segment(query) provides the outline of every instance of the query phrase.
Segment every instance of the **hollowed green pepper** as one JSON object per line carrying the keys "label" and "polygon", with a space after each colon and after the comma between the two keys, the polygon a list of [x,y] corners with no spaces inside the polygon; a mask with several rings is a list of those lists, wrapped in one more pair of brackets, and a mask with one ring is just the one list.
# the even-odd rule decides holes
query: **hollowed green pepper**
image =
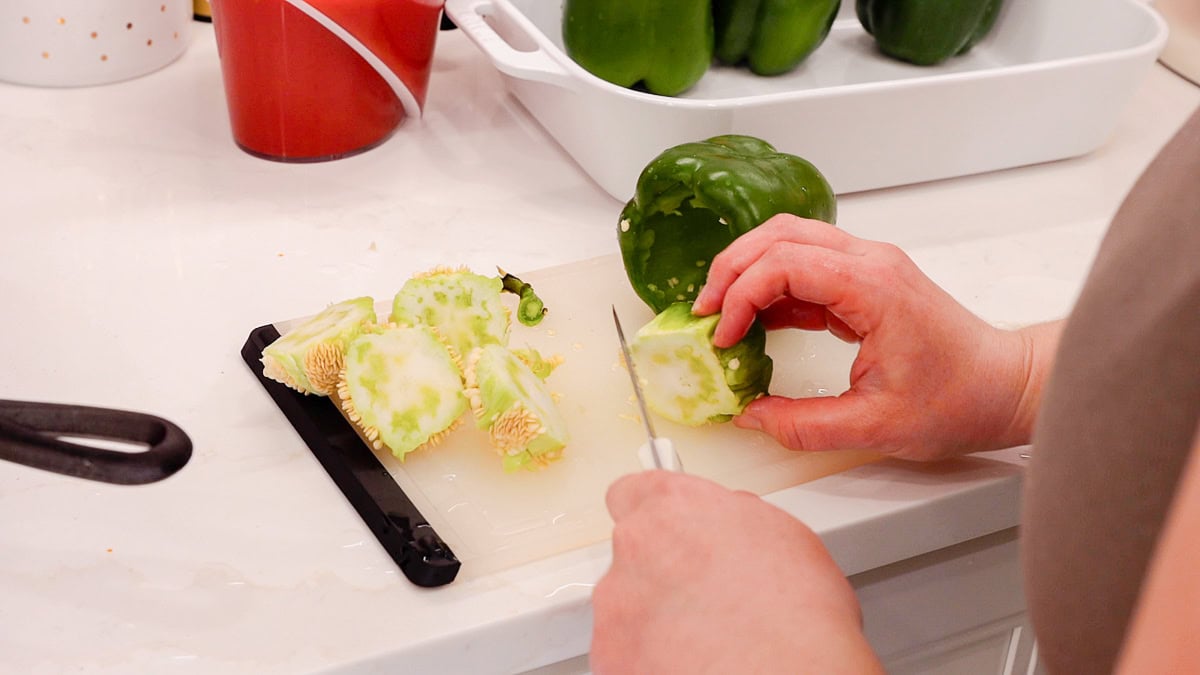
{"label": "hollowed green pepper", "polygon": [[706,72],[712,60],[714,41],[713,21],[709,0],[565,0],[562,21],[563,41],[568,55],[584,69],[603,79],[623,87],[632,87],[640,83],[651,93],[667,96],[677,95],[694,85]]}
{"label": "hollowed green pepper", "polygon": [[889,56],[919,65],[935,65],[953,56],[964,54],[990,32],[1000,12],[1002,0],[856,0],[856,14],[864,29],[873,36],[880,50]]}
{"label": "hollowed green pepper", "polygon": [[732,65],[745,61],[751,71],[759,75],[778,75],[792,70],[820,46],[827,36],[840,6],[840,0],[712,0],[715,34],[715,55],[721,62]]}
{"label": "hollowed green pepper", "polygon": [[735,239],[779,212],[835,223],[836,201],[832,188],[817,168],[803,158],[779,152],[767,142],[750,136],[725,135],[669,148],[652,160],[638,178],[635,194],[620,214],[618,240],[627,276],[635,292],[658,314],[672,303],[693,301],[706,279],[712,259]]}

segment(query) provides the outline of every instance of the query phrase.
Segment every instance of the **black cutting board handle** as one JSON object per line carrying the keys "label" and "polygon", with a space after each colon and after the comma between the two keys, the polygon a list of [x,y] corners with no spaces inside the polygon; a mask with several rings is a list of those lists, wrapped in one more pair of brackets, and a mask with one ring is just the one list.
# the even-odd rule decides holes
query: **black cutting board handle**
{"label": "black cutting board handle", "polygon": [[455,579],[461,563],[335,406],[328,398],[304,395],[264,376],[261,358],[263,348],[278,338],[280,333],[269,323],[252,330],[241,351],[244,361],[381,544],[411,582],[424,588],[446,585]]}

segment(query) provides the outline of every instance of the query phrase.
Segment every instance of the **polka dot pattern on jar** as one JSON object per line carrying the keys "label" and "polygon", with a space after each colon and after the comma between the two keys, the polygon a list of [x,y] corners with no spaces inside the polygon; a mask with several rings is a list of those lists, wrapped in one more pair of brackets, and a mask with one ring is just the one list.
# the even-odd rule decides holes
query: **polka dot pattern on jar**
{"label": "polka dot pattern on jar", "polygon": [[174,61],[186,48],[188,29],[192,24],[193,0],[4,0],[0,5],[0,80],[41,86],[86,86],[118,81],[150,73]]}

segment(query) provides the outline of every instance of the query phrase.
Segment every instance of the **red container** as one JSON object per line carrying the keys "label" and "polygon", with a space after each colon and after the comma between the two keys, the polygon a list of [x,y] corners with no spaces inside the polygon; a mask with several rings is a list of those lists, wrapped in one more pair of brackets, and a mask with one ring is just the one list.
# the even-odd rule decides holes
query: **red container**
{"label": "red container", "polygon": [[264,158],[298,163],[346,157],[369,149],[385,141],[406,117],[419,117],[424,104],[443,0],[212,0],[213,19],[234,140],[245,151]]}

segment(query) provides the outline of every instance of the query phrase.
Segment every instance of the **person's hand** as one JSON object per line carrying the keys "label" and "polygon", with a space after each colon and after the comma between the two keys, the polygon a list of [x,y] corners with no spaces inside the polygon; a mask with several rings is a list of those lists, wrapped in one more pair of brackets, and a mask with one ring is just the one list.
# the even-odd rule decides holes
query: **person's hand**
{"label": "person's hand", "polygon": [[593,592],[594,625],[590,665],[598,675],[613,673],[873,673],[882,671],[862,633],[860,609],[853,590],[816,535],[797,519],[747,492],[733,492],[703,478],[662,471],[651,471],[622,477],[609,488],[606,501],[615,523],[612,536],[613,562]]}
{"label": "person's hand", "polygon": [[971,313],[923,274],[903,252],[893,245],[859,239],[827,223],[780,214],[739,238],[714,259],[708,278],[692,309],[700,315],[722,312],[713,343],[728,347],[740,339],[757,316],[768,329],[787,327],[830,331],[842,339],[861,343],[850,373],[850,389],[840,396],[797,399],[769,396],[753,402],[733,421],[736,426],[762,430],[795,450],[872,449],[901,458],[925,460],[1028,443],[1044,373],[1057,338],[1057,324],[1018,331],[998,330]]}

